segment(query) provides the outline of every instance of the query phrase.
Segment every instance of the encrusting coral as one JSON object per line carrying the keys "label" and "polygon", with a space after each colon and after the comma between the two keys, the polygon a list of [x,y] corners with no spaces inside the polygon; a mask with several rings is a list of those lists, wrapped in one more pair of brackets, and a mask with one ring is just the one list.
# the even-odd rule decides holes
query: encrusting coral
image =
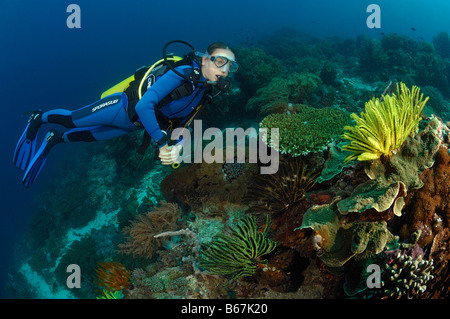
{"label": "encrusting coral", "polygon": [[399,150],[407,137],[415,133],[421,119],[421,113],[429,97],[424,99],[418,87],[414,86],[409,90],[404,83],[400,83],[397,87],[397,94],[386,95],[381,98],[373,98],[365,104],[365,111],[359,116],[353,113],[351,116],[356,122],[355,126],[346,126],[345,130],[349,131],[343,134],[342,138],[350,140],[350,144],[343,146],[343,149],[352,153],[346,157],[346,162],[356,159],[360,161],[364,161],[382,158],[391,158],[393,154]]}
{"label": "encrusting coral", "polygon": [[374,222],[349,221],[337,212],[336,205],[337,198],[335,203],[313,206],[304,214],[302,226],[297,229],[313,229],[313,235],[312,240],[314,249],[318,252],[320,259],[329,267],[334,268],[341,267],[351,259],[356,258],[363,259],[382,252],[387,246],[396,241],[394,235],[387,228],[386,221]]}

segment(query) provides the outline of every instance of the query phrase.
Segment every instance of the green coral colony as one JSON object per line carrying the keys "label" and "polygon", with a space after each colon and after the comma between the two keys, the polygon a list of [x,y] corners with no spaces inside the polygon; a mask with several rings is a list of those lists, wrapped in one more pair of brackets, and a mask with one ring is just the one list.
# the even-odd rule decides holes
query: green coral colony
{"label": "green coral colony", "polygon": [[262,120],[259,127],[267,129],[267,135],[263,136],[263,140],[270,146],[273,145],[269,142],[272,140],[271,129],[278,128],[279,150],[281,154],[289,154],[295,157],[325,150],[327,149],[327,145],[337,139],[343,132],[343,127],[351,123],[349,116],[344,112],[336,109],[328,108],[318,109],[304,105],[297,105],[295,108],[298,113],[292,114],[271,114]]}

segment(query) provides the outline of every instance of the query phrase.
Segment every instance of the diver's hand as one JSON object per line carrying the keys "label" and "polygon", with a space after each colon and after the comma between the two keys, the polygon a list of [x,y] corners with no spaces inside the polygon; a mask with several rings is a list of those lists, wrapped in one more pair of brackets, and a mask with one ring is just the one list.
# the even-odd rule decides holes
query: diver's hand
{"label": "diver's hand", "polygon": [[167,144],[165,145],[159,149],[159,156],[162,165],[169,165],[173,164],[178,158],[182,147],[183,146],[179,145],[170,146]]}

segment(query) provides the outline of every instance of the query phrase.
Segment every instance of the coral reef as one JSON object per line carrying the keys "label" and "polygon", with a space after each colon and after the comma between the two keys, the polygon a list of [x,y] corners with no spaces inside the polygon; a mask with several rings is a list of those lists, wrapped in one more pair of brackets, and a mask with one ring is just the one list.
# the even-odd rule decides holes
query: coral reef
{"label": "coral reef", "polygon": [[441,31],[436,34],[433,38],[433,45],[436,50],[442,58],[450,58],[450,38],[448,33],[444,31]]}
{"label": "coral reef", "polygon": [[[262,163],[236,162],[182,164],[178,169],[159,165],[153,158],[157,147],[153,144],[141,160],[134,155],[142,138],[142,130],[110,141],[80,145],[77,158],[68,154],[55,169],[54,176],[38,197],[25,239],[17,247],[18,265],[10,275],[9,292],[13,298],[154,298],[214,298],[317,298],[448,299],[450,295],[449,245],[450,239],[450,166],[449,143],[450,85],[449,36],[445,33],[436,34],[432,44],[396,34],[385,34],[376,39],[367,38],[319,40],[293,30],[284,29],[261,39],[257,45],[236,48],[236,56],[242,67],[232,81],[232,89],[214,99],[215,105],[201,113],[207,118],[203,127],[251,127],[280,128],[280,170],[274,174],[259,174]],[[82,288],[69,290],[66,285],[69,264],[78,264],[81,269]],[[379,287],[368,287],[370,265],[380,267]]]}
{"label": "coral reef", "polygon": [[[82,279],[85,284],[81,286],[81,288],[73,291],[76,298],[96,298],[95,290],[99,287],[95,284],[96,278],[95,269],[102,260],[101,256],[97,255],[97,245],[92,237],[86,237],[73,243],[70,248],[61,258],[54,271],[55,281],[54,285],[58,284],[64,286],[66,285],[67,275],[67,266],[71,264],[75,264],[79,265],[80,269],[83,269],[82,275]],[[49,267],[48,260],[45,268]]]}
{"label": "coral reef", "polygon": [[380,158],[369,162],[365,169],[367,175],[373,180],[378,180],[381,184],[390,183],[396,181],[402,181],[405,185],[407,190],[421,188],[423,185],[420,175],[424,170],[434,165],[436,154],[442,142],[440,138],[430,129],[434,125],[433,121],[424,121],[426,128],[412,138],[408,138],[405,142],[400,152],[394,155],[388,163],[383,163]]}
{"label": "coral reef", "polygon": [[389,61],[389,57],[383,49],[381,41],[377,40],[373,40],[368,38],[361,38],[358,39],[360,43],[358,52],[359,60],[359,66],[363,74],[366,75],[366,79],[370,80],[372,83],[376,78],[373,76],[382,72],[385,68]]}
{"label": "coral reef", "polygon": [[388,212],[385,218],[390,219],[394,215],[401,216],[402,209],[408,212],[409,208],[404,208],[407,191],[421,188],[424,184],[419,175],[428,168],[433,166],[441,141],[432,128],[435,124],[433,120],[426,120],[427,126],[423,129],[421,134],[417,134],[414,138],[408,138],[401,151],[393,156],[390,161],[384,164],[380,159],[371,161],[369,165],[366,166],[365,171],[367,175],[371,180],[359,184],[352,192],[350,196],[340,201],[337,205],[340,213],[345,215],[349,213],[356,212],[361,213],[370,209],[380,212]]}
{"label": "coral reef", "polygon": [[325,63],[320,72],[320,78],[322,79],[323,83],[329,85],[334,84],[337,79],[337,71],[335,66],[334,66],[330,63]]}
{"label": "coral reef", "polygon": [[188,279],[188,273],[180,267],[172,267],[159,271],[154,267],[147,267],[146,269],[138,268],[134,271],[130,279],[133,286],[127,293],[131,299],[144,299],[183,298],[184,298],[194,295],[195,284],[194,280]]}

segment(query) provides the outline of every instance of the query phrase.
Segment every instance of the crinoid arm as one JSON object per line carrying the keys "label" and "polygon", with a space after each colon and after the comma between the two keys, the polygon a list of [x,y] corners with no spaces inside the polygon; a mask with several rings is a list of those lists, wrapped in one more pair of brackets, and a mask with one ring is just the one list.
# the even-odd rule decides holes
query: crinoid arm
{"label": "crinoid arm", "polygon": [[343,150],[351,153],[346,157],[345,162],[353,160],[366,161],[381,158],[387,159],[391,158],[394,153],[401,148],[408,136],[412,136],[416,131],[421,118],[421,113],[428,99],[423,97],[418,87],[413,86],[411,90],[403,83],[397,84],[397,94],[385,95],[382,99],[376,98],[372,99],[365,104],[365,110],[360,115],[352,114],[351,117],[355,122],[355,126],[346,126],[343,128],[347,131],[341,137],[350,141],[350,143],[343,146]]}

